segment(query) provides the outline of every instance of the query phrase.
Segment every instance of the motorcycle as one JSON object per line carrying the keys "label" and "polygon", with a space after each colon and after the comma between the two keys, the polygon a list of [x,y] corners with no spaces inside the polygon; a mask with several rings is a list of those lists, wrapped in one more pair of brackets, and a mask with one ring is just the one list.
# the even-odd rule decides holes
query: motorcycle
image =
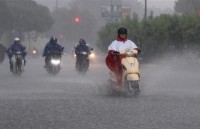
{"label": "motorcycle", "polygon": [[23,54],[22,56],[23,53],[20,51],[16,51],[11,59],[11,64],[12,70],[11,71],[14,75],[21,76],[21,75],[23,71],[23,69],[25,62],[23,58]]}
{"label": "motorcycle", "polygon": [[87,72],[89,65],[89,57],[88,59],[89,53],[84,51],[79,53],[79,59],[80,57],[79,61],[80,60],[77,67],[77,71],[82,74],[85,74]]}
{"label": "motorcycle", "polygon": [[122,85],[117,85],[117,79],[115,73],[114,73],[110,71],[109,74],[110,78],[108,81],[108,88],[109,94],[114,94],[118,93],[122,94],[121,93],[128,97],[137,97],[140,93],[139,83],[140,77],[140,69],[139,62],[137,58],[138,50],[134,49],[130,49],[128,48],[116,54],[116,56],[121,56],[123,57],[121,61],[122,69]]}
{"label": "motorcycle", "polygon": [[49,61],[47,66],[46,69],[50,74],[56,75],[58,72],[59,74],[59,72],[61,68],[61,58],[62,52],[58,51],[52,51],[48,53]]}

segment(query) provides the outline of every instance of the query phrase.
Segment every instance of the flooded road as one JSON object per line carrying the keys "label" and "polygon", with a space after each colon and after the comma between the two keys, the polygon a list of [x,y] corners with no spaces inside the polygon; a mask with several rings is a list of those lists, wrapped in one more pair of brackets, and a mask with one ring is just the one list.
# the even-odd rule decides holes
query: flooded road
{"label": "flooded road", "polygon": [[108,71],[102,61],[92,64],[88,72],[85,76],[79,75],[75,70],[74,65],[74,61],[69,55],[63,55],[62,68],[59,74],[55,76],[52,76],[47,73],[43,67],[44,63],[42,58],[33,59],[29,57],[24,72],[21,77],[14,77],[9,71],[8,61],[6,61],[0,65],[0,128],[3,129],[199,129],[200,125],[199,121],[200,117],[200,77],[198,68],[198,65],[195,65],[184,70],[184,68],[175,66],[145,64],[141,66],[141,95],[137,98],[128,98],[116,96],[108,96],[105,90],[105,84],[108,77]]}

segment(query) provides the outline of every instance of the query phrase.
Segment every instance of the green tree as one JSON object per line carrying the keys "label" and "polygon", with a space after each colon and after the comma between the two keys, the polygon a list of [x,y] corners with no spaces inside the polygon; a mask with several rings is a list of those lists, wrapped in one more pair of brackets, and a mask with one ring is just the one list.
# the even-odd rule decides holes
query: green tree
{"label": "green tree", "polygon": [[200,9],[200,1],[198,0],[188,0],[190,1],[186,0],[177,0],[175,3],[175,7],[174,8],[176,12],[183,14],[192,14],[190,13],[196,14]]}
{"label": "green tree", "polygon": [[97,45],[103,52],[107,52],[107,48],[111,41],[115,39],[116,35],[116,29],[120,26],[124,26],[128,28],[129,38],[135,42],[135,43],[140,42],[142,43],[142,49],[144,53],[144,55],[142,55],[148,59],[152,59],[150,58],[157,56],[155,55],[161,56],[163,52],[164,53],[169,51],[173,45],[176,51],[181,51],[185,49],[184,47],[186,46],[190,48],[194,47],[198,48],[196,46],[200,47],[199,41],[200,39],[200,18],[199,18],[195,15],[184,15],[180,16],[174,15],[165,15],[167,14],[144,21],[141,21],[141,22],[134,19],[127,19],[119,23],[110,23],[108,24],[100,30],[98,34],[99,36],[98,40]]}
{"label": "green tree", "polygon": [[53,21],[51,17],[49,9],[46,7],[38,4],[34,1],[30,0],[11,0],[7,1],[12,18],[14,22],[12,22],[12,29],[21,33],[28,32],[32,31],[43,32],[47,31],[51,26],[53,23]]}
{"label": "green tree", "polygon": [[1,39],[3,33],[4,35],[4,45],[8,46],[7,42],[8,43],[10,43],[14,36],[17,36],[23,39],[25,33],[33,31],[38,32],[45,32],[49,29],[50,29],[53,23],[53,19],[52,18],[49,10],[47,7],[37,4],[35,1],[31,0],[0,0],[0,15],[1,19],[0,24],[0,37]]}
{"label": "green tree", "polygon": [[8,7],[6,1],[0,1],[0,18],[1,16],[0,25],[0,38],[1,36],[7,29],[11,29],[11,27],[12,27],[10,23],[12,22],[12,18]]}

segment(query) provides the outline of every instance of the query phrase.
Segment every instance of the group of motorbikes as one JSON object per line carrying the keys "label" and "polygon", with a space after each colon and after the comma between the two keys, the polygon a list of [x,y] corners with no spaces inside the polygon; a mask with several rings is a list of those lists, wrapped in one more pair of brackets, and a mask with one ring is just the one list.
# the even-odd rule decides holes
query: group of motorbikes
{"label": "group of motorbikes", "polygon": [[[59,72],[61,68],[61,53],[59,52],[50,52],[49,55],[49,62],[46,68],[47,72],[53,75],[56,75],[58,72],[59,74]],[[11,60],[12,68],[11,68],[12,70],[11,71],[14,75],[19,76],[21,76],[22,72],[23,73],[25,64],[26,62],[22,57],[22,53],[20,51],[16,51],[18,52],[15,52]]]}
{"label": "group of motorbikes", "polygon": [[[49,51],[48,54],[48,63],[46,67],[45,68],[49,74],[55,75],[58,74],[61,69],[61,59],[63,52],[59,51]],[[12,63],[12,72],[15,76],[16,75],[20,76],[24,70],[23,69],[24,66],[26,62],[23,59],[22,52],[18,51],[16,52],[15,52],[11,59]],[[80,55],[81,60],[76,69],[79,73],[84,74],[88,71],[89,64],[89,57],[90,53],[84,52],[84,51],[80,53],[81,57]],[[38,51],[37,49],[33,49],[31,53],[31,56],[34,58],[39,56]]]}
{"label": "group of motorbikes", "polygon": [[[140,93],[139,83],[140,77],[140,67],[139,62],[137,56],[139,52],[140,54],[140,50],[137,50],[128,48],[124,50],[115,55],[118,56],[123,55],[121,62],[123,74],[122,72],[122,85],[120,86],[116,85],[117,81],[115,74],[111,72],[109,72],[110,77],[109,78],[107,83],[109,85],[107,86],[109,94],[115,95],[118,94],[123,94],[127,96],[128,97],[137,97]],[[58,52],[51,52],[50,54],[49,52],[50,58],[49,66],[46,68],[48,72],[52,74],[56,74],[60,71],[61,65],[61,57],[62,53]],[[87,71],[89,66],[88,62],[90,53],[88,53],[84,51],[83,51],[79,54],[81,54],[80,59],[81,57],[81,62],[79,63],[77,67],[77,71],[82,74],[85,74]]]}
{"label": "group of motorbikes", "polygon": [[[139,81],[140,79],[140,67],[138,59],[138,55],[141,51],[139,48],[138,50],[136,49],[127,48],[114,55],[117,56],[123,56],[122,61],[121,59],[122,71],[123,71],[122,76],[122,83],[119,87],[119,85],[117,85],[117,79],[115,73],[109,72],[109,78],[107,82],[107,86],[109,94],[113,95],[117,95],[122,94],[128,97],[137,97],[140,93]],[[77,69],[80,73],[84,73],[87,71],[88,67],[87,61],[88,59],[89,54],[85,52],[82,52],[82,61],[80,64]]]}
{"label": "group of motorbikes", "polygon": [[[107,85],[108,83],[108,88],[109,94],[115,94],[122,93],[129,97],[137,97],[140,93],[139,85],[140,75],[140,68],[138,58],[137,60],[138,51],[127,48],[123,51],[119,52],[118,55],[123,55],[123,59],[121,61],[122,69],[123,73],[122,80],[122,85],[120,86],[116,85],[117,81],[115,74],[111,72],[108,74],[110,75]],[[50,74],[55,75],[60,72],[61,66],[61,60],[62,52],[54,51],[48,53],[49,58],[49,62],[47,67],[46,68],[46,69]],[[22,53],[17,51],[12,58],[12,62],[13,66],[12,73],[15,75],[19,76],[23,73],[23,68],[26,62],[24,61],[22,57]],[[78,72],[84,74],[87,72],[89,65],[87,60],[89,60],[89,53],[85,52],[81,52],[81,61],[78,66],[77,69]],[[37,56],[33,54],[35,54],[39,52],[36,50],[32,50],[32,56]]]}

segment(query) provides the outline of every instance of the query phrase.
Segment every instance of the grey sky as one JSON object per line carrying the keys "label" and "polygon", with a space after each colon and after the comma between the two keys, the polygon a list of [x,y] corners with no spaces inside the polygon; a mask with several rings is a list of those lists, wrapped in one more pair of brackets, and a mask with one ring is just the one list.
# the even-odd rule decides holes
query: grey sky
{"label": "grey sky", "polygon": [[[34,0],[41,4],[48,6],[50,9],[55,8],[56,4],[56,0]],[[71,0],[57,0],[58,2],[58,6],[61,7],[66,7]]]}
{"label": "grey sky", "polygon": [[[175,1],[178,1],[176,0],[147,0],[148,4],[148,7],[154,7],[164,9],[168,8],[173,9],[174,7]],[[38,2],[44,5],[46,5],[51,8],[54,8],[56,4],[56,0],[35,0]],[[59,7],[67,6],[67,4],[72,0],[58,0],[58,3]],[[137,0],[139,1],[143,3],[144,3],[145,0]]]}
{"label": "grey sky", "polygon": [[[164,9],[168,8],[173,9],[175,4],[176,3],[174,2],[178,0],[147,0],[148,4],[148,7],[154,7]],[[143,3],[144,3],[144,0],[137,0],[140,1]]]}

